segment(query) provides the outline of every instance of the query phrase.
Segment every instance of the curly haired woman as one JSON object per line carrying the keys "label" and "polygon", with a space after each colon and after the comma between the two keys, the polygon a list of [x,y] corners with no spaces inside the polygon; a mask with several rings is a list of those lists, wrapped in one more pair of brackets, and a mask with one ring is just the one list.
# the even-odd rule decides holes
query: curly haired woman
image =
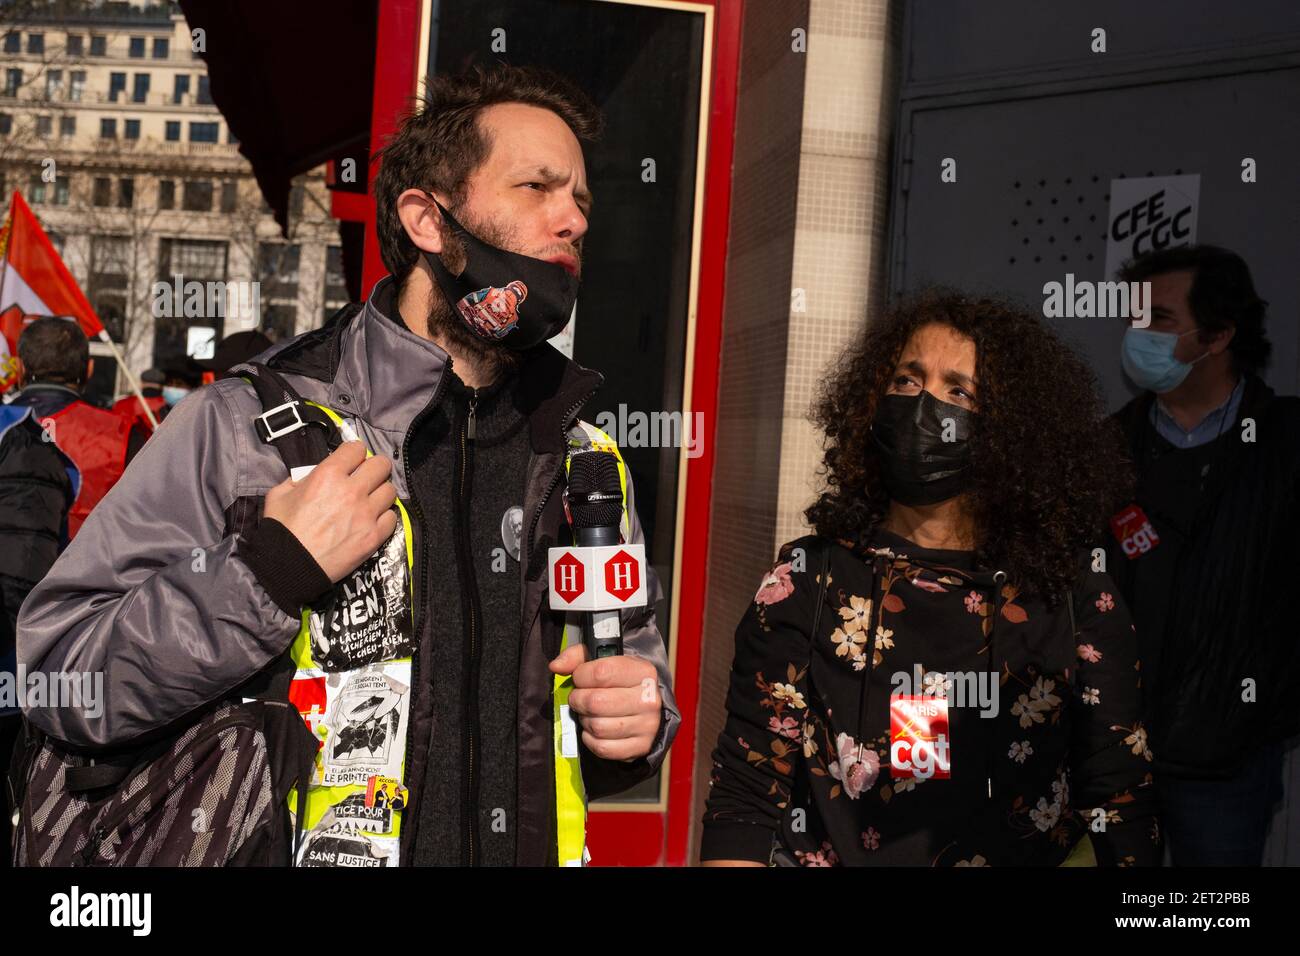
{"label": "curly haired woman", "polygon": [[716,748],[700,856],[706,865],[1155,865],[1161,855],[1149,751],[1140,717],[1140,668],[1130,616],[1110,578],[1093,564],[1094,536],[1124,496],[1129,477],[1087,367],[1034,317],[1002,302],[934,290],[904,303],[873,324],[824,387],[815,418],[826,435],[826,490],[806,513],[818,533],[784,545],[738,628],[725,725]]}

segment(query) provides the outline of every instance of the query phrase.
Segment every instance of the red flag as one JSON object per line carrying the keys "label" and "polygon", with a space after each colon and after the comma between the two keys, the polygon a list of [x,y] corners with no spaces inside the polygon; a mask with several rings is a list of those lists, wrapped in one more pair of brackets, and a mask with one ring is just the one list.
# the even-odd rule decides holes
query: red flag
{"label": "red flag", "polygon": [[4,332],[0,347],[0,392],[12,385],[13,376],[9,356],[16,353],[18,336],[25,325],[39,316],[62,316],[75,319],[89,338],[97,337],[105,328],[19,192],[15,191],[11,199],[9,215],[0,233],[0,330]]}

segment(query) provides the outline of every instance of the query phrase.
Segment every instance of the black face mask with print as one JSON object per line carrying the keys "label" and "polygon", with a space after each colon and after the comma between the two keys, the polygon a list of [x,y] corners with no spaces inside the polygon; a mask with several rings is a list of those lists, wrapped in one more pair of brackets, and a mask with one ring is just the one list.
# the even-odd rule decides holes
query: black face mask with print
{"label": "black face mask with print", "polygon": [[[970,479],[970,436],[973,414],[964,408],[940,401],[926,390],[914,396],[886,395],[880,400],[871,430],[874,442],[881,452],[882,480],[892,499],[905,505],[929,505],[947,500],[967,490]],[[946,429],[946,420],[951,420],[952,428]],[[951,440],[945,440],[945,430]]]}
{"label": "black face mask with print", "polygon": [[459,223],[435,198],[435,204],[462,243],[466,254],[466,266],[458,276],[451,273],[436,254],[423,253],[446,300],[472,333],[485,341],[518,351],[530,348],[561,332],[570,319],[578,291],[579,281],[560,265],[499,248],[481,240]]}

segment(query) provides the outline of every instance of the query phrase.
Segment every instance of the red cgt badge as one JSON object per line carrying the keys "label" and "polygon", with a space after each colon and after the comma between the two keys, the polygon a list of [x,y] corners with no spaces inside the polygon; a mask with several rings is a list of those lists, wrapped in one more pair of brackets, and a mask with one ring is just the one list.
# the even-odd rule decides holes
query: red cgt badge
{"label": "red cgt badge", "polygon": [[1132,560],[1150,551],[1159,544],[1160,540],[1154,528],[1150,523],[1142,508],[1136,504],[1132,504],[1109,519],[1112,531],[1128,559]]}
{"label": "red cgt badge", "polygon": [[948,711],[948,701],[941,696],[899,696],[890,697],[891,778],[932,779],[951,779]]}

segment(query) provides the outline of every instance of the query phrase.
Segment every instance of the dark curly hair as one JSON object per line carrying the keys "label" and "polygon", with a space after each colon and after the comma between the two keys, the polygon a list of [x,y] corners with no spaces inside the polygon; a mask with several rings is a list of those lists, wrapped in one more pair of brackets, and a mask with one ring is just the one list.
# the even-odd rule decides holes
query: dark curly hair
{"label": "dark curly hair", "polygon": [[880,479],[879,453],[869,433],[879,399],[886,393],[904,347],[916,330],[929,323],[943,323],[975,343],[977,392],[971,440],[971,514],[976,540],[976,560],[982,567],[1006,570],[1010,583],[1054,605],[1079,576],[1081,551],[1098,546],[1108,518],[1130,499],[1133,479],[1118,426],[1107,417],[1091,371],[1038,317],[1008,302],[935,287],[899,303],[868,327],[864,337],[833,366],[823,384],[811,417],[826,435],[822,472],[827,488],[804,515],[821,536],[859,543],[885,516],[890,501]]}

